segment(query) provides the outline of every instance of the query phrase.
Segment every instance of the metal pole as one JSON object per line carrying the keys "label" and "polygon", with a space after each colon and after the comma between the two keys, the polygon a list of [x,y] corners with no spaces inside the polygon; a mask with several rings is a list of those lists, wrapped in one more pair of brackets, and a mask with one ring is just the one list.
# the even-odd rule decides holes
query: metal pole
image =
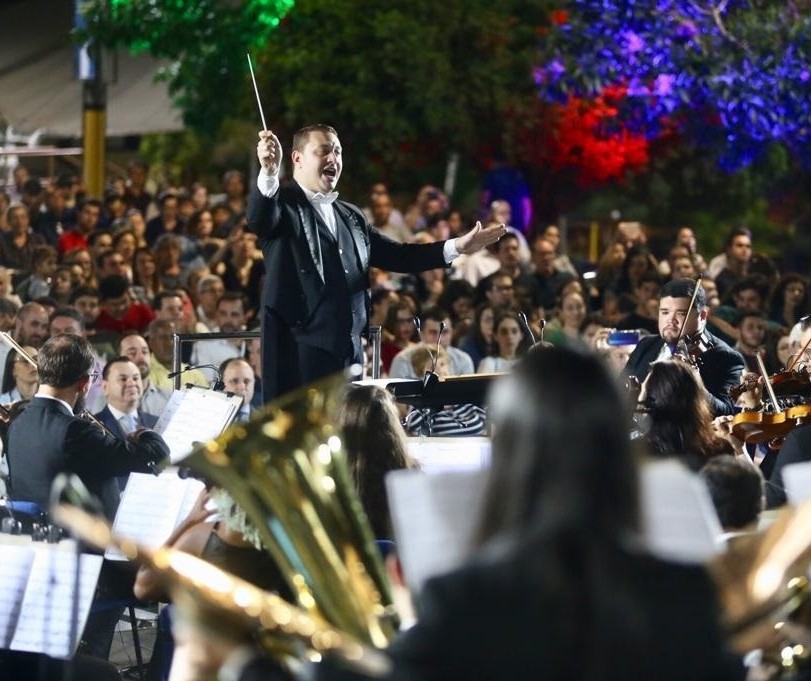
{"label": "metal pole", "polygon": [[369,326],[369,341],[372,347],[372,358],[371,376],[374,380],[380,378],[381,354],[382,330],[382,326]]}
{"label": "metal pole", "polygon": [[174,382],[174,389],[177,390],[181,388],[182,381],[182,377],[180,373],[181,369],[181,359],[182,347],[181,334],[175,333],[173,335],[173,348],[172,371],[175,375],[173,380]]}

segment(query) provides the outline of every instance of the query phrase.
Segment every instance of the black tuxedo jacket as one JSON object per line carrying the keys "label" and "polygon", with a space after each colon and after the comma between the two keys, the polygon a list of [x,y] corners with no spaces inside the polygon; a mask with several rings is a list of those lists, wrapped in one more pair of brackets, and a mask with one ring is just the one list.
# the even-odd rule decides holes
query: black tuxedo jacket
{"label": "black tuxedo jacket", "polygon": [[806,425],[790,432],[786,437],[776,457],[774,467],[765,488],[766,494],[766,506],[771,509],[787,503],[783,470],[788,465],[811,461],[811,425]]}
{"label": "black tuxedo jacket", "polygon": [[[117,419],[113,415],[108,406],[104,406],[106,407],[94,415],[111,433],[122,439],[126,439],[126,435]],[[159,417],[143,412],[139,408],[137,417],[138,423],[138,427],[153,429]]]}
{"label": "black tuxedo jacket", "polygon": [[160,461],[169,455],[168,447],[158,434],[147,432],[140,436],[137,444],[111,436],[93,424],[77,418],[56,400],[35,396],[24,412],[13,421],[9,429],[8,454],[12,499],[33,501],[47,508],[53,479],[60,473],[76,473],[91,493],[102,499],[108,518],[112,519],[117,508],[119,493],[115,478],[133,472],[150,472],[149,463]]}
{"label": "black tuxedo jacket", "polygon": [[[739,384],[742,373],[745,367],[745,362],[741,354],[729,346],[722,340],[705,330],[705,334],[711,342],[711,347],[697,359],[700,374],[708,394],[713,412],[716,416],[735,413],[734,402],[728,393],[729,389]],[[664,344],[663,339],[657,335],[642,338],[630,356],[625,368],[625,375],[634,376],[641,382],[648,376],[650,363],[656,360]]]}
{"label": "black tuxedo jacket", "polygon": [[[248,228],[257,234],[263,252],[266,272],[263,293],[262,318],[263,386],[266,400],[294,387],[284,380],[284,373],[291,363],[297,361],[296,352],[299,337],[307,335],[309,325],[317,311],[321,319],[332,312],[319,307],[325,299],[324,255],[318,225],[321,220],[298,184],[294,182],[279,189],[273,197],[266,197],[255,187],[248,202]],[[398,243],[381,234],[369,225],[363,213],[354,205],[339,200],[334,203],[336,218],[349,227],[359,268],[365,278],[370,266],[397,272],[416,272],[446,266],[443,255],[444,242],[422,245]],[[347,348],[318,346],[338,359],[336,370],[342,367]]]}

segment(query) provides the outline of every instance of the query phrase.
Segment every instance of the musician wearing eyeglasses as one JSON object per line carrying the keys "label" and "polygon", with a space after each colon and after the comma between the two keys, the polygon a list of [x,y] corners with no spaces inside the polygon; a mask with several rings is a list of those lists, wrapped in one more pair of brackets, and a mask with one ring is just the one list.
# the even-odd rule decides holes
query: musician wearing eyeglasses
{"label": "musician wearing eyeglasses", "polygon": [[704,289],[699,285],[696,292],[696,282],[689,279],[676,279],[669,282],[663,287],[659,304],[658,321],[659,335],[642,338],[629,358],[625,368],[626,375],[634,377],[641,383],[649,373],[651,363],[657,360],[683,355],[696,365],[708,394],[712,411],[716,416],[734,413],[735,407],[728,390],[738,385],[745,366],[743,357],[722,340],[715,336],[706,329],[708,312]]}
{"label": "musician wearing eyeglasses", "polygon": [[101,499],[106,515],[112,520],[118,505],[119,493],[115,478],[133,472],[150,472],[151,465],[168,457],[168,447],[159,435],[150,431],[140,431],[128,439],[118,439],[105,430],[74,415],[74,411],[81,411],[84,398],[92,381],[98,379],[93,370],[95,357],[89,341],[77,335],[65,334],[49,339],[40,350],[38,359],[40,386],[27,409],[13,421],[9,429],[8,452],[12,499],[33,501],[47,509],[53,481],[59,473],[75,473],[91,493]]}

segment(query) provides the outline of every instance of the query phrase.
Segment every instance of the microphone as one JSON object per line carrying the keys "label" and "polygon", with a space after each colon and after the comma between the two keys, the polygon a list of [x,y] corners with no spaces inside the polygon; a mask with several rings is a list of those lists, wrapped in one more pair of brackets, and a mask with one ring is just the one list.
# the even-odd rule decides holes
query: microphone
{"label": "microphone", "polygon": [[523,311],[519,311],[518,316],[520,320],[525,328],[531,341],[531,345],[533,346],[537,343],[533,332],[528,322],[527,316]]}
{"label": "microphone", "polygon": [[425,374],[423,382],[425,388],[431,383],[438,381],[438,377],[436,373],[436,368],[439,357],[439,350],[443,333],[444,333],[446,326],[444,321],[441,321],[440,323],[436,346],[433,356],[431,369]]}
{"label": "microphone", "polygon": [[421,328],[421,324],[420,320],[418,316],[413,317],[413,322],[418,337],[418,341],[422,344]]}
{"label": "microphone", "polygon": [[8,518],[4,518],[0,523],[0,533],[5,534],[19,535],[22,531],[22,526],[21,522],[17,520],[12,510],[11,501],[8,497],[0,498],[0,507],[5,509],[6,513],[8,514]]}
{"label": "microphone", "polygon": [[172,379],[188,371],[192,370],[208,368],[213,370],[216,374],[216,380],[212,389],[215,391],[220,391],[224,390],[224,384],[220,370],[218,366],[211,364],[203,364],[199,365],[187,365],[184,369],[167,374],[167,378]]}

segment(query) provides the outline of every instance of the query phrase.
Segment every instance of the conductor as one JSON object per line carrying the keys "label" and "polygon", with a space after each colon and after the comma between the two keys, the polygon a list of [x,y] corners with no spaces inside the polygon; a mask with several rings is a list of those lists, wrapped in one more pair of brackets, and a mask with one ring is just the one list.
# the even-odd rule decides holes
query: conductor
{"label": "conductor", "polygon": [[498,240],[506,232],[503,225],[483,229],[479,223],[463,237],[432,244],[401,244],[389,239],[370,226],[360,208],[339,199],[335,190],[343,168],[342,146],[334,128],[321,124],[305,127],[294,134],[292,146],[293,182],[281,188],[278,174],[283,154],[280,142],[272,131],[260,131],[257,153],[261,169],[248,205],[248,228],[257,234],[264,254],[266,272],[262,306],[262,359],[263,397],[266,401],[361,361],[361,336],[367,327],[369,299],[368,276],[369,266],[397,272],[415,272],[447,266],[458,255],[472,253]]}

